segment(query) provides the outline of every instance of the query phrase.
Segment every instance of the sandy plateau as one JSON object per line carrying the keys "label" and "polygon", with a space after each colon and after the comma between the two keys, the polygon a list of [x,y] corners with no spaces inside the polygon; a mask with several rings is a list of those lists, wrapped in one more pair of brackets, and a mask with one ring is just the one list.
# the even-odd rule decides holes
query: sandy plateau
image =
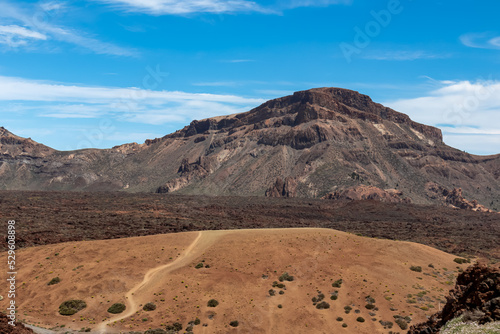
{"label": "sandy plateau", "polygon": [[[18,252],[18,318],[41,327],[62,330],[88,328],[95,333],[142,331],[180,322],[185,328],[189,322],[198,318],[202,322],[194,327],[193,333],[373,333],[403,332],[395,322],[394,316],[411,317],[411,324],[425,321],[427,316],[436,312],[445,303],[445,296],[452,287],[459,270],[468,266],[454,263],[455,256],[415,243],[373,239],[328,229],[268,229],[262,230],[211,231],[181,233],[100,241],[72,242],[23,249]],[[59,315],[58,306],[67,299],[82,299],[88,304],[86,308],[72,316]],[[316,309],[311,299],[321,293],[325,295],[324,300],[331,306],[327,309]],[[106,311],[113,303],[124,303],[127,308],[123,313],[114,316]],[[285,272],[294,277],[294,281],[284,281],[285,288],[273,287],[273,283]],[[150,301],[158,307],[153,311],[144,311],[141,307]],[[366,309],[368,295],[374,299],[375,309]],[[380,321],[389,321],[395,324],[392,329],[384,328]],[[209,299],[216,299],[220,304],[216,307],[207,307]],[[60,277],[61,283],[46,285],[53,277]],[[421,266],[422,272],[411,271],[410,266]],[[340,278],[343,282],[339,288],[331,285]],[[239,321],[239,326],[234,328],[228,324],[232,321]],[[343,309],[351,305],[352,311],[347,315]],[[335,301],[330,298],[336,290],[339,296]],[[0,302],[1,309],[7,307],[5,299]],[[275,290],[275,296],[270,296],[270,289]],[[194,267],[203,262],[203,269]],[[358,322],[360,316],[366,321]]]}

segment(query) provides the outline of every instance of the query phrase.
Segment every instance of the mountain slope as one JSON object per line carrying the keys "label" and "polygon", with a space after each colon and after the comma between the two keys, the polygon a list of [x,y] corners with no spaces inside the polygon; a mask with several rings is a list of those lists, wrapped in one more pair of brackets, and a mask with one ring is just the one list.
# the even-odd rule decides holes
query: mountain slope
{"label": "mountain slope", "polygon": [[[284,195],[302,197],[321,197],[329,193],[364,184],[384,189],[396,189],[415,203],[427,203],[443,199],[443,191],[461,187],[465,197],[475,199],[488,207],[497,207],[500,195],[500,156],[474,156],[445,145],[439,129],[414,122],[408,116],[373,102],[369,97],[350,90],[335,88],[320,88],[296,93],[290,96],[269,101],[249,112],[197,121],[170,135],[140,144],[128,144],[105,150],[83,150],[71,152],[46,151],[32,156],[28,162],[20,153],[2,155],[0,171],[2,189],[97,190],[111,190],[176,192],[192,194],[237,195],[263,195],[283,179]],[[20,142],[16,152],[22,151],[27,144]],[[5,146],[2,139],[2,153]]]}

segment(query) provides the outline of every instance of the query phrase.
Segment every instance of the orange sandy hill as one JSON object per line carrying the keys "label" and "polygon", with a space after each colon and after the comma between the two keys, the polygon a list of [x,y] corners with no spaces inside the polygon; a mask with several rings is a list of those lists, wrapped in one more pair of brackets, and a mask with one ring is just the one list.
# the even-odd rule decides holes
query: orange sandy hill
{"label": "orange sandy hill", "polygon": [[[22,266],[18,273],[18,318],[45,328],[74,329],[89,328],[96,333],[126,332],[162,328],[178,321],[185,329],[190,321],[201,320],[193,329],[194,333],[385,333],[397,331],[411,319],[411,324],[425,321],[427,316],[434,313],[443,305],[459,271],[468,265],[454,262],[455,256],[419,244],[367,238],[327,229],[205,231],[100,241],[74,242],[24,249],[18,252],[18,261]],[[63,316],[58,313],[59,304],[71,298],[86,301],[86,308],[71,316]],[[106,311],[114,303],[125,303],[125,312],[114,315]],[[145,312],[142,306],[153,302],[157,309]],[[278,281],[286,271],[294,280]],[[218,300],[218,306],[208,308],[207,304],[210,299]],[[57,276],[61,281],[51,286],[47,283]],[[234,321],[239,321],[236,329],[229,324]],[[327,302],[330,308],[318,309],[318,305],[325,306]],[[1,309],[7,304],[5,299],[0,302]],[[346,306],[353,309],[346,315]]]}

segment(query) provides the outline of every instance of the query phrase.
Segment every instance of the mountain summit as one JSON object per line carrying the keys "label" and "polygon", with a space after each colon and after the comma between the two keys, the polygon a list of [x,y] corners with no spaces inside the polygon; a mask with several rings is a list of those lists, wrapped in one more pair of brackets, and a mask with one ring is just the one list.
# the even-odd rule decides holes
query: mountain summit
{"label": "mountain summit", "polygon": [[67,152],[59,152],[35,143],[36,150],[25,150],[30,145],[22,140],[5,142],[2,134],[0,163],[1,187],[5,189],[54,190],[111,190],[173,192],[190,194],[318,197],[360,186],[380,188],[417,203],[444,201],[453,188],[461,188],[461,196],[472,198],[489,207],[498,206],[500,187],[500,156],[474,156],[444,145],[440,129],[412,121],[408,116],[372,101],[370,97],[351,90],[336,88],[316,88],[269,101],[248,112],[194,121],[174,133],[140,144],[132,143],[104,150],[91,149]]}

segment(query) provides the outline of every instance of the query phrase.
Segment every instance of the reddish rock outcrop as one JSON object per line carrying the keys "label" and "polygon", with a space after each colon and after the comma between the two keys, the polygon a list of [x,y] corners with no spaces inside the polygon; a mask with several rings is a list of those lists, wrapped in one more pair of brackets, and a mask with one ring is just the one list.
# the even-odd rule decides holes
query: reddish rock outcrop
{"label": "reddish rock outcrop", "polygon": [[395,189],[391,189],[383,190],[379,188],[372,186],[361,185],[344,190],[330,193],[322,197],[322,199],[335,200],[375,200],[384,202],[395,203],[411,203],[411,200],[409,198],[403,197],[403,193]]}
{"label": "reddish rock outcrop", "polygon": [[463,314],[471,320],[476,321],[480,324],[496,321],[500,321],[500,269],[498,266],[494,268],[479,264],[470,267],[458,276],[456,284],[454,289],[450,291],[449,297],[447,297],[447,302],[442,311],[434,315],[425,323],[412,326],[407,334],[422,334],[437,333],[441,327],[451,320]]}
{"label": "reddish rock outcrop", "polygon": [[293,178],[287,177],[283,180],[280,176],[276,180],[275,184],[266,190],[265,195],[267,197],[284,197],[289,198],[296,197],[297,182]]}
{"label": "reddish rock outcrop", "polygon": [[33,330],[24,326],[23,324],[19,322],[15,322],[15,326],[10,325],[9,323],[10,319],[5,314],[0,312],[0,333],[5,334],[34,334]]}
{"label": "reddish rock outcrop", "polygon": [[464,198],[462,188],[455,188],[450,191],[443,187],[431,182],[432,183],[425,184],[430,197],[436,199],[440,200],[449,206],[458,208],[463,209],[482,212],[496,212],[491,210],[480,204],[475,200],[470,201]]}

